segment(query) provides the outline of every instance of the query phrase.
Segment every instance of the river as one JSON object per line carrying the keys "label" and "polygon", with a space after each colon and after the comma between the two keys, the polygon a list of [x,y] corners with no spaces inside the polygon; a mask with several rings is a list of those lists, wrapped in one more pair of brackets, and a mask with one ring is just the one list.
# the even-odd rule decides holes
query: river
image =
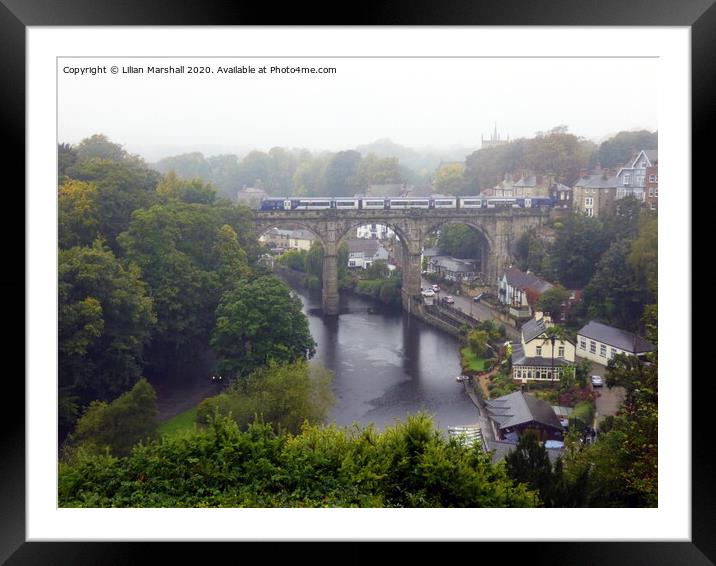
{"label": "river", "polygon": [[438,429],[475,423],[478,419],[477,411],[461,384],[454,379],[460,372],[458,342],[455,338],[398,310],[383,309],[370,299],[348,293],[341,294],[341,314],[337,317],[324,317],[321,310],[321,294],[293,287],[303,303],[303,310],[308,318],[311,333],[317,343],[317,351],[313,361],[321,364],[334,372],[333,388],[338,401],[329,418],[339,425],[349,425],[356,422],[364,426],[372,422],[381,430],[398,419],[403,420],[410,414],[423,410],[432,415]]}

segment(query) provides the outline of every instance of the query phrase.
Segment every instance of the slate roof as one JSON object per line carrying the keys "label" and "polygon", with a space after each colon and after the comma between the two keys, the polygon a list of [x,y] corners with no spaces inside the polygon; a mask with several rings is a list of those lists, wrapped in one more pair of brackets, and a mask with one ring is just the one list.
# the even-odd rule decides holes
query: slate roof
{"label": "slate roof", "polygon": [[522,333],[525,343],[527,343],[546,331],[546,325],[543,317],[538,320],[532,319],[528,321],[523,324],[521,329]]}
{"label": "slate roof", "polygon": [[358,253],[362,252],[366,258],[371,258],[375,256],[379,247],[379,242],[375,239],[352,239],[347,241],[349,253]]}
{"label": "slate roof", "polygon": [[579,330],[578,335],[597,341],[634,354],[652,351],[655,349],[653,344],[636,335],[636,349],[634,344],[635,336],[633,333],[594,321],[591,321]]}
{"label": "slate roof", "polygon": [[436,265],[448,270],[456,273],[463,272],[474,272],[476,268],[474,262],[460,259],[449,256],[435,256],[429,261],[434,265]]}
{"label": "slate roof", "polygon": [[606,180],[603,172],[591,172],[586,175],[581,177],[574,183],[574,187],[590,188],[597,189],[602,189],[617,188],[618,184],[617,176],[607,173]]}
{"label": "slate roof", "polygon": [[317,238],[314,234],[307,230],[298,229],[291,231],[290,237],[296,239],[300,239],[312,241]]}
{"label": "slate roof", "polygon": [[548,403],[519,391],[492,400],[485,401],[485,408],[490,418],[499,425],[500,430],[523,424],[535,422],[558,429],[563,430],[561,423]]}
{"label": "slate roof", "polygon": [[537,186],[536,176],[530,175],[531,176],[524,177],[519,180],[512,185],[514,187],[533,187]]}
{"label": "slate roof", "polygon": [[555,356],[553,361],[551,355],[551,344],[547,343],[549,356],[526,357],[521,343],[512,343],[512,353],[511,358],[513,366],[552,367],[553,362],[555,367],[568,366],[572,364],[562,358]]}
{"label": "slate roof", "polygon": [[424,248],[422,255],[425,257],[432,257],[439,256],[440,253],[439,248],[432,247],[434,248]]}
{"label": "slate roof", "polygon": [[531,273],[522,272],[518,267],[512,267],[505,271],[507,282],[511,287],[522,290],[529,289],[534,291],[540,294],[554,286]]}

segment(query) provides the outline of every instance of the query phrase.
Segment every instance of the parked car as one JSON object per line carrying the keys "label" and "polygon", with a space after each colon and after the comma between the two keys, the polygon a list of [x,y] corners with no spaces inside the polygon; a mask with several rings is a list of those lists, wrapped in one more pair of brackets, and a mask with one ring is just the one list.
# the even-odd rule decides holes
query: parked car
{"label": "parked car", "polygon": [[444,299],[447,304],[454,304],[454,298],[451,296],[446,296]]}
{"label": "parked car", "polygon": [[432,289],[435,293],[440,292],[440,288],[439,285],[435,284],[433,284],[432,287]]}
{"label": "parked car", "polygon": [[422,295],[426,297],[433,297],[435,294],[433,290],[431,289],[426,289],[422,291]]}
{"label": "parked car", "polygon": [[592,375],[591,378],[591,382],[593,387],[602,387],[603,385],[603,380],[601,376],[597,375]]}
{"label": "parked car", "polygon": [[486,294],[484,293],[480,293],[480,294],[476,296],[473,298],[474,302],[480,302],[480,301],[483,297]]}

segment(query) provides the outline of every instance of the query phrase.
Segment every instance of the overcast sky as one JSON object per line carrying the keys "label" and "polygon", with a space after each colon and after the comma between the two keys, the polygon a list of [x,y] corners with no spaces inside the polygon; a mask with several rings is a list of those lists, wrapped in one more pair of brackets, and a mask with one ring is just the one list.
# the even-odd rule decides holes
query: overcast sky
{"label": "overcast sky", "polygon": [[[558,125],[567,125],[570,132],[597,142],[621,130],[657,129],[657,93],[650,78],[656,76],[658,60],[619,58],[604,59],[334,58],[278,59],[274,58],[214,59],[60,59],[58,66],[59,96],[58,142],[75,143],[97,132],[152,161],[177,153],[201,151],[208,155],[270,148],[275,146],[335,150],[349,149],[384,137],[413,148],[480,147],[481,134],[488,138],[496,125],[503,138],[529,137]],[[218,74],[218,67],[237,66],[275,66],[336,67],[336,74]],[[211,66],[213,74],[148,74],[148,66]],[[68,66],[75,68],[105,66],[108,74],[78,75],[63,71]],[[143,74],[120,72],[130,66],[144,68]],[[110,74],[111,66],[118,66],[120,73]]]}

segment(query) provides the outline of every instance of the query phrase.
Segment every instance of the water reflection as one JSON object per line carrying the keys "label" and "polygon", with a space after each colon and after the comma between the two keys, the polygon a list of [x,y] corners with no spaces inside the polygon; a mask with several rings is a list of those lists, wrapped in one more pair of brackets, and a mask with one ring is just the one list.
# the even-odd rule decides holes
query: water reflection
{"label": "water reflection", "polygon": [[408,414],[423,410],[433,415],[439,429],[477,422],[477,412],[461,385],[455,382],[455,376],[460,373],[457,339],[429,326],[399,310],[385,309],[369,300],[358,296],[342,294],[340,316],[324,317],[320,309],[321,301],[320,294],[310,294],[304,290],[295,289],[302,301],[312,334],[318,345],[315,360],[335,372],[334,389],[338,401],[330,417],[339,425],[348,425],[357,422],[364,426],[373,421],[380,430],[398,419],[405,419]]}

